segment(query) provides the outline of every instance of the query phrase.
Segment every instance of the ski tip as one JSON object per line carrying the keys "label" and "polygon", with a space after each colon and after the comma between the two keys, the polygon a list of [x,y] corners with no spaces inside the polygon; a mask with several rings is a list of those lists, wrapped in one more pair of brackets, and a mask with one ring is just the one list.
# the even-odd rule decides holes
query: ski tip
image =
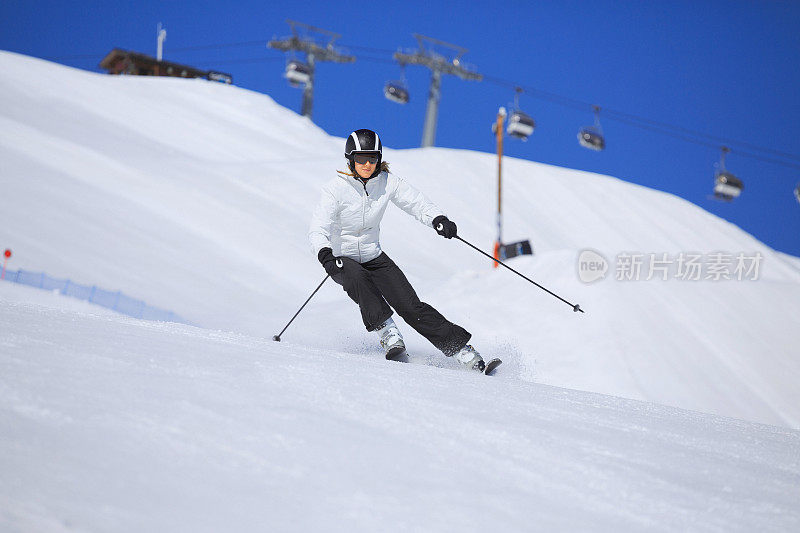
{"label": "ski tip", "polygon": [[401,349],[397,348],[398,349],[393,349],[388,352],[385,356],[387,360],[399,362],[409,362],[408,354],[405,349]]}
{"label": "ski tip", "polygon": [[499,359],[491,359],[486,365],[484,372],[485,375],[493,375],[497,368],[503,362]]}

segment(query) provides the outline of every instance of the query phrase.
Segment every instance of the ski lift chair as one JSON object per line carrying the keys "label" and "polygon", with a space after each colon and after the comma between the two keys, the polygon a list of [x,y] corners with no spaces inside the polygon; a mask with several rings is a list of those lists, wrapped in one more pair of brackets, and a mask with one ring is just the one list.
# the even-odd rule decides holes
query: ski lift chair
{"label": "ski lift chair", "polygon": [[307,84],[310,80],[311,72],[308,65],[300,61],[293,60],[288,63],[285,72],[285,76],[293,87],[297,87],[302,84]]}
{"label": "ski lift chair", "polygon": [[409,100],[409,92],[403,84],[396,82],[388,82],[384,87],[384,95],[389,100],[401,104],[406,104]]}
{"label": "ski lift chair", "polygon": [[727,201],[731,201],[739,196],[743,188],[743,183],[741,180],[731,173],[726,171],[720,171],[716,173],[715,180],[714,197],[721,200]]}
{"label": "ski lift chair", "polygon": [[535,121],[530,116],[519,110],[512,113],[509,119],[507,129],[507,133],[512,136],[523,140],[524,141],[532,134],[535,128]]}
{"label": "ski lift chair", "polygon": [[595,122],[594,126],[588,126],[581,129],[578,134],[578,139],[581,146],[597,151],[602,151],[605,147],[605,142],[600,123],[599,116],[600,106],[592,106],[595,117]]}
{"label": "ski lift chair", "polygon": [[597,151],[602,151],[605,147],[605,143],[603,135],[593,127],[585,127],[580,130],[578,134],[578,139],[581,146]]}
{"label": "ski lift chair", "polygon": [[743,182],[733,174],[727,171],[725,165],[725,160],[726,156],[731,150],[727,147],[722,145],[719,169],[715,174],[714,198],[729,202],[736,198],[740,195],[743,188]]}

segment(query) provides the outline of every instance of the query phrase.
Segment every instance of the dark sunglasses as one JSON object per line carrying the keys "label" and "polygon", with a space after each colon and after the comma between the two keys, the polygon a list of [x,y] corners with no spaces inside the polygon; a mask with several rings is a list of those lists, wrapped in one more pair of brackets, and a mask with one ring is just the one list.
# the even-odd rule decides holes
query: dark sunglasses
{"label": "dark sunglasses", "polygon": [[368,163],[372,164],[376,164],[378,160],[378,155],[356,154],[354,156],[354,161],[359,164],[364,164]]}

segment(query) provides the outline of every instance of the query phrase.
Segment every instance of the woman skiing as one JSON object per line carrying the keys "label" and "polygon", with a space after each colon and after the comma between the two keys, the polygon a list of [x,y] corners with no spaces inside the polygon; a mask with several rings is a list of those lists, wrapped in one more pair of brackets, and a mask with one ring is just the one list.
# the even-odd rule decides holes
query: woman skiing
{"label": "woman skiing", "polygon": [[457,227],[443,212],[420,192],[400,178],[389,172],[388,163],[382,161],[382,145],[377,132],[359,128],[346,139],[345,154],[350,172],[343,172],[323,186],[321,199],[313,214],[309,232],[309,238],[315,253],[326,271],[360,307],[363,322],[367,330],[377,332],[387,359],[403,359],[405,352],[403,338],[392,318],[392,307],[412,327],[447,356],[453,356],[469,369],[483,371],[486,366],[481,356],[468,342],[472,336],[465,329],[449,321],[430,305],[421,301],[401,270],[381,249],[379,241],[380,222],[390,201],[445,238],[453,238],[457,233]]}

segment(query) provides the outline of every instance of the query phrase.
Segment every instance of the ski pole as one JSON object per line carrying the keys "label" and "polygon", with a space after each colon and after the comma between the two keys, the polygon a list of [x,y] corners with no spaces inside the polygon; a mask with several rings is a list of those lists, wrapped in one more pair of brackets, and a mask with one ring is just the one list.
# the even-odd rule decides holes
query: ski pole
{"label": "ski pole", "polygon": [[487,257],[493,261],[498,263],[548,293],[572,307],[574,312],[578,312],[585,313],[578,304],[572,304],[546,288],[539,284],[502,262],[496,259],[460,237],[456,235],[455,238],[463,242],[469,246]]}
{"label": "ski pole", "polygon": [[280,342],[281,338],[280,337],[299,314],[302,310],[327,280],[331,275],[327,275],[312,293],[305,302],[295,314],[279,334],[272,337],[274,341]]}

